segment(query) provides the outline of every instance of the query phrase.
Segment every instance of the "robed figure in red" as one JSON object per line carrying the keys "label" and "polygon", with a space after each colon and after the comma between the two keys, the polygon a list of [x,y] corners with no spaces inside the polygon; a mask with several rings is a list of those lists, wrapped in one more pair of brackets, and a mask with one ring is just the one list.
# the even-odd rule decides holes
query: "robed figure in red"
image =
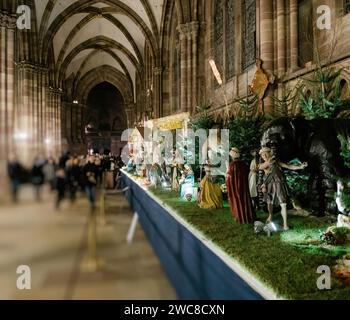
{"label": "robed figure in red", "polygon": [[253,208],[249,190],[249,183],[248,176],[250,171],[248,167],[240,158],[240,151],[236,148],[231,148],[230,154],[233,160],[230,164],[226,177],[226,181],[229,201],[231,209],[232,214],[236,221],[242,224],[247,224],[252,223],[256,220],[256,216]]}

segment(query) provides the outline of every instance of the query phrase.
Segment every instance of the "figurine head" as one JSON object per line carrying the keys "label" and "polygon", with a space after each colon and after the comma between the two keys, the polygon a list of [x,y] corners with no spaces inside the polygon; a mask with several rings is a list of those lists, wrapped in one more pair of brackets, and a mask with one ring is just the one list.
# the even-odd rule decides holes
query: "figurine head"
{"label": "figurine head", "polygon": [[190,173],[192,170],[191,166],[187,164],[186,165],[185,163],[184,168],[187,173]]}
{"label": "figurine head", "polygon": [[265,162],[266,161],[272,158],[273,154],[271,149],[267,147],[263,147],[260,151],[259,154],[262,158]]}
{"label": "figurine head", "polygon": [[258,149],[252,149],[250,152],[250,153],[252,157],[256,157],[259,151]]}
{"label": "figurine head", "polygon": [[240,152],[238,148],[231,148],[230,155],[233,159],[239,159],[240,157]]}

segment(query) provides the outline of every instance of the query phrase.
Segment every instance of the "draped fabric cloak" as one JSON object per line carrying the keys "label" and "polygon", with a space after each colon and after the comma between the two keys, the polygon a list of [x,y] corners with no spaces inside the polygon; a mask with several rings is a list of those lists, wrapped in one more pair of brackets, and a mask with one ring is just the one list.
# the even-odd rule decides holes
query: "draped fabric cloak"
{"label": "draped fabric cloak", "polygon": [[232,214],[236,221],[242,224],[247,223],[253,223],[256,218],[251,199],[250,195],[248,175],[249,175],[249,169],[243,161],[239,160],[235,160],[230,164],[229,169],[226,180],[229,201],[231,209]]}
{"label": "draped fabric cloak", "polygon": [[223,207],[223,198],[221,189],[219,184],[211,182],[211,179],[206,175],[202,180],[200,186],[201,186],[201,190],[199,200],[199,207],[203,209],[218,209]]}

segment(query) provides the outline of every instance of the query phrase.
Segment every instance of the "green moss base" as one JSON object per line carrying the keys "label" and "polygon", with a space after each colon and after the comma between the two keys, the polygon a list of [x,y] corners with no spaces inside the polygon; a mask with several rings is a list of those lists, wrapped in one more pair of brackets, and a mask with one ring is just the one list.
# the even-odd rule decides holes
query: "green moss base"
{"label": "green moss base", "polygon": [[[350,246],[326,246],[321,243],[319,235],[331,225],[328,221],[313,217],[305,217],[289,216],[290,231],[275,234],[270,238],[265,235],[255,235],[251,225],[239,225],[233,220],[227,202],[222,210],[202,210],[196,204],[180,200],[177,193],[155,189],[150,189],[151,193],[174,210],[182,217],[231,256],[238,261],[268,287],[272,289],[278,296],[289,299],[350,299],[350,289],[337,280],[332,278],[332,289],[324,291],[318,289],[316,283],[320,276],[317,272],[317,268],[322,265],[332,266],[336,265],[336,260],[345,255],[350,255]],[[266,221],[267,213],[261,212],[257,214],[260,221]],[[281,224],[281,215],[275,215],[274,221]]]}

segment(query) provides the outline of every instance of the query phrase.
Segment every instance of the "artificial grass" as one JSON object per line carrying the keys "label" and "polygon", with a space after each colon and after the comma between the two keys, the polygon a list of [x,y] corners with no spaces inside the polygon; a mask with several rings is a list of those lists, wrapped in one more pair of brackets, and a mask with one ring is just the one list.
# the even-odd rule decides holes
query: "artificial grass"
{"label": "artificial grass", "polygon": [[[339,281],[332,277],[332,290],[319,290],[316,283],[321,274],[317,274],[317,267],[325,265],[331,267],[336,264],[336,260],[345,255],[350,255],[350,246],[323,246],[320,240],[320,234],[331,225],[327,221],[313,217],[307,217],[289,216],[289,225],[293,228],[289,231],[275,234],[270,237],[263,235],[255,235],[252,225],[240,225],[233,220],[227,202],[223,209],[213,210],[205,210],[200,208],[194,203],[179,200],[178,193],[150,188],[151,193],[164,203],[173,209],[190,224],[203,233],[209,239],[238,261],[249,271],[268,287],[272,289],[278,296],[287,299],[350,299],[350,287],[346,287]],[[259,220],[266,221],[267,213],[259,212],[258,216]],[[280,214],[274,215],[274,221],[281,223]]]}

